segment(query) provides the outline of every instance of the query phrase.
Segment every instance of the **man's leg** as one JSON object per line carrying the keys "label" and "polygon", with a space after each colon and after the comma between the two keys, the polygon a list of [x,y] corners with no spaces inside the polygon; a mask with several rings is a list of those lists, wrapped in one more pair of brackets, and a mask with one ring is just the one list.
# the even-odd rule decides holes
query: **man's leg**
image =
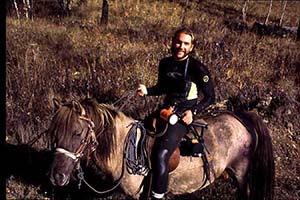
{"label": "man's leg", "polygon": [[170,157],[175,150],[181,140],[182,137],[186,134],[187,130],[186,126],[181,123],[178,123],[174,125],[169,125],[168,129],[164,135],[156,139],[154,146],[153,145],[152,160],[153,178],[152,197],[159,199],[162,199],[164,195],[167,190],[168,184],[168,173],[169,175],[168,162]]}

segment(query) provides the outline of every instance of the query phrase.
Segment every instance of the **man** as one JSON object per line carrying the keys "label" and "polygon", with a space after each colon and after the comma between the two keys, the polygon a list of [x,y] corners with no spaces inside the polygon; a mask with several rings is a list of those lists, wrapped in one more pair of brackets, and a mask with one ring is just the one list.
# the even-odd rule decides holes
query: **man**
{"label": "man", "polygon": [[[168,160],[179,144],[182,138],[188,131],[188,127],[193,121],[193,116],[214,102],[215,98],[214,89],[210,74],[206,67],[199,61],[191,56],[190,55],[194,48],[195,39],[192,31],[187,28],[182,28],[176,31],[172,39],[172,56],[164,58],[159,63],[158,79],[156,85],[148,88],[141,83],[138,88],[138,95],[142,96],[147,95],[161,95],[166,94],[164,102],[163,108],[168,108],[171,106],[178,112],[182,113],[183,116],[179,122],[173,125],[169,124],[163,135],[156,138],[153,148],[152,157],[153,180],[152,185],[152,199],[162,199],[167,190],[168,180]],[[198,96],[202,94],[203,98],[198,102]],[[159,121],[163,121],[163,119],[158,119]]]}

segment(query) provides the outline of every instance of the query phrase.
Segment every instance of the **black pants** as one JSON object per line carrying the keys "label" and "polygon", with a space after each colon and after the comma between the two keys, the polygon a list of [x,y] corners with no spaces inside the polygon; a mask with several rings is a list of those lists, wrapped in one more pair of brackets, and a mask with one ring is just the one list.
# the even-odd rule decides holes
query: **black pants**
{"label": "black pants", "polygon": [[169,159],[176,148],[179,144],[182,138],[187,132],[188,130],[187,125],[180,121],[174,125],[172,125],[168,124],[168,127],[165,133],[165,134],[160,137],[157,137],[154,144],[152,154],[152,163],[153,175],[152,190],[157,193],[162,194],[166,192],[168,187],[168,177],[169,173],[168,164]]}

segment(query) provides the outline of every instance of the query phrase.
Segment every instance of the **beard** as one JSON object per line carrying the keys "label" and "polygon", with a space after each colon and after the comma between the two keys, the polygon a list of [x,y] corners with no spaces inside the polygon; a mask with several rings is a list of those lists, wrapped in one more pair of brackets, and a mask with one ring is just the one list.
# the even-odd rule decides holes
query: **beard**
{"label": "beard", "polygon": [[184,58],[188,56],[189,54],[190,53],[185,50],[180,48],[178,48],[172,47],[172,54],[175,58],[179,60]]}

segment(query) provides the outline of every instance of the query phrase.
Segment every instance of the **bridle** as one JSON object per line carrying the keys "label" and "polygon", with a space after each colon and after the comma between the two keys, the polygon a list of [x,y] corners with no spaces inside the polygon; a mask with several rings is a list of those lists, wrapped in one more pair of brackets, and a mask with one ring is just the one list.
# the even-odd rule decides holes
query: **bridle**
{"label": "bridle", "polygon": [[124,156],[123,158],[122,167],[122,171],[120,176],[116,181],[115,185],[109,189],[102,191],[97,190],[93,187],[86,181],[84,177],[84,173],[80,165],[80,158],[82,158],[84,154],[84,151],[89,150],[88,154],[89,153],[91,153],[95,151],[98,145],[98,144],[94,129],[95,126],[93,121],[83,115],[80,115],[79,118],[80,119],[88,122],[88,128],[87,133],[84,139],[82,139],[81,144],[78,149],[74,152],[71,152],[63,148],[59,148],[59,147],[55,149],[55,154],[62,154],[70,158],[74,161],[76,167],[75,167],[78,171],[77,177],[79,178],[78,188],[80,189],[82,182],[82,181],[91,189],[95,192],[99,194],[104,194],[112,191],[119,186],[124,175]]}
{"label": "bridle", "polygon": [[92,152],[95,151],[96,148],[98,144],[95,133],[94,128],[95,126],[92,120],[88,118],[83,116],[79,116],[79,119],[83,120],[88,122],[88,128],[87,133],[84,139],[82,139],[81,144],[78,149],[74,152],[71,152],[63,148],[59,148],[59,147],[55,149],[55,153],[58,154],[62,154],[70,158],[76,163],[78,162],[80,158],[84,155],[84,151],[88,149]]}
{"label": "bridle", "polygon": [[81,144],[75,153],[67,150],[63,148],[56,148],[55,151],[56,154],[62,154],[70,158],[74,161],[75,165],[77,164],[76,169],[78,170],[78,174],[77,176],[79,179],[78,188],[80,189],[82,182],[81,184],[82,181],[91,189],[95,192],[99,194],[104,194],[112,191],[119,186],[123,177],[124,173],[124,165],[122,165],[122,172],[120,176],[117,180],[115,185],[111,188],[107,190],[102,191],[98,191],[87,182],[84,177],[84,173],[80,165],[80,158],[82,158],[85,150],[90,150],[89,154],[95,151],[98,145],[94,129],[95,126],[92,120],[88,118],[83,116],[79,116],[79,119],[84,120],[88,122],[88,131],[85,137],[81,142]]}

